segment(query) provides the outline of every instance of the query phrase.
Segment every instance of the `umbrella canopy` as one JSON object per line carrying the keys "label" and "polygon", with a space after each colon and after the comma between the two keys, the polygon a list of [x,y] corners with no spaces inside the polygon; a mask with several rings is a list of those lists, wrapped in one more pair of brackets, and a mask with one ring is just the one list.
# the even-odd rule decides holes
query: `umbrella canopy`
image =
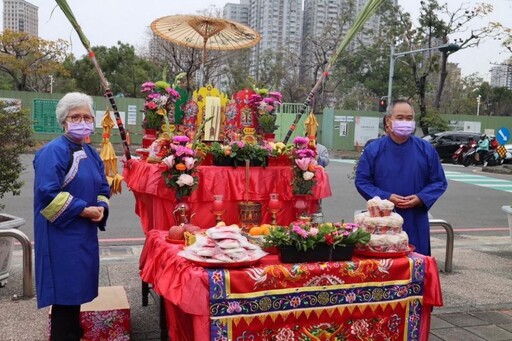
{"label": "umbrella canopy", "polygon": [[260,41],[260,37],[259,33],[249,27],[239,23],[225,19],[202,16],[184,15],[174,15],[159,18],[153,21],[151,25],[152,31],[163,39],[167,40],[179,45],[206,50],[234,50],[248,48],[254,46]]}
{"label": "umbrella canopy", "polygon": [[159,18],[155,20],[151,23],[151,28],[154,33],[163,39],[179,45],[194,48],[202,49],[202,61],[201,68],[203,68],[206,60],[206,50],[233,50],[249,48],[255,45],[260,41],[260,37],[259,33],[247,26],[234,21],[218,18],[204,16],[184,15],[173,15]]}

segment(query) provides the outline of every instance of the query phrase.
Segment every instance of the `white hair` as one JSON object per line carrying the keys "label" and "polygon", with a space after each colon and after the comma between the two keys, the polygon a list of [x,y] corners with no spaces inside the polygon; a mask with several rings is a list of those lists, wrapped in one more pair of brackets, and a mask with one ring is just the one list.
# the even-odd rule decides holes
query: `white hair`
{"label": "white hair", "polygon": [[72,92],[66,94],[58,103],[56,109],[56,117],[58,121],[61,125],[64,125],[67,116],[70,111],[77,108],[82,107],[87,107],[92,117],[94,117],[93,106],[93,101],[91,97],[83,93],[76,92]]}

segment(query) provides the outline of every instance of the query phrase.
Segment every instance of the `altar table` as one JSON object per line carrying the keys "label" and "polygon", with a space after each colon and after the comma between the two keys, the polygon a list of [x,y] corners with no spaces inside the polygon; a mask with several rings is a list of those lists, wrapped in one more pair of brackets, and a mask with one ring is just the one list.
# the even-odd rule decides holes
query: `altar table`
{"label": "altar table", "polygon": [[171,340],[253,340],[290,339],[300,340],[306,337],[312,340],[427,340],[430,327],[430,314],[433,306],[442,306],[442,296],[437,266],[434,258],[412,253],[404,257],[384,259],[356,258],[346,262],[331,262],[288,264],[281,264],[276,256],[267,255],[256,266],[236,269],[211,269],[200,267],[177,255],[183,246],[166,242],[166,231],[151,230],[148,234],[141,256],[140,271],[142,280],[151,284],[156,293],[163,297],[167,318],[168,334]]}
{"label": "altar table", "polygon": [[[277,224],[282,225],[287,225],[296,219],[296,211],[294,207],[297,198],[292,194],[291,182],[294,175],[291,166],[250,167],[250,176],[248,198],[245,197],[245,167],[198,166],[199,187],[193,192],[189,199],[191,210],[195,215],[191,222],[203,228],[215,227],[215,217],[211,212],[213,195],[219,194],[223,195],[226,211],[222,218],[227,225],[239,223],[239,210],[238,203],[248,199],[253,202],[258,202],[262,204],[262,223],[271,223],[271,216],[267,209],[270,193],[278,193],[283,210],[277,215]],[[161,173],[165,164],[153,164],[137,159],[131,159],[126,162],[123,173],[123,177],[136,199],[135,212],[139,217],[145,234],[152,229],[167,230],[176,223],[173,213],[174,208],[177,203],[173,189],[167,188]],[[317,167],[315,171],[316,184],[313,188],[313,194],[309,196],[309,213],[315,213],[319,200],[332,195],[328,175],[322,167]]]}

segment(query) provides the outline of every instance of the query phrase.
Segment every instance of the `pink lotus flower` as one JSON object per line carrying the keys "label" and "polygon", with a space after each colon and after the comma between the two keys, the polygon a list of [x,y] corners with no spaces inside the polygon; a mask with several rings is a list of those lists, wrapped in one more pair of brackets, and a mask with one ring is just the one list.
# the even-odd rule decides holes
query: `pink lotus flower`
{"label": "pink lotus flower", "polygon": [[184,161],[187,170],[192,170],[195,165],[196,160],[194,158],[190,157],[185,157],[181,159]]}
{"label": "pink lotus flower", "polygon": [[174,155],[170,155],[162,160],[162,164],[163,163],[170,169],[174,166],[175,162],[175,160]]}
{"label": "pink lotus flower", "polygon": [[295,160],[296,165],[303,171],[307,171],[311,162],[311,158],[307,157],[306,158],[296,159]]}

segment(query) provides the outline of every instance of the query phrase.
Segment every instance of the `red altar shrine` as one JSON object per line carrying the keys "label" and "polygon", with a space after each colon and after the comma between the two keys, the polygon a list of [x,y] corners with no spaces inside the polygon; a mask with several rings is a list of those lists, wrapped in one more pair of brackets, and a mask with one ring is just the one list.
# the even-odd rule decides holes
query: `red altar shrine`
{"label": "red altar shrine", "polygon": [[265,256],[257,266],[234,269],[212,269],[200,267],[177,255],[183,246],[165,242],[166,231],[153,230],[148,232],[140,263],[142,281],[152,284],[153,290],[163,298],[167,320],[168,334],[171,340],[267,340],[276,339],[347,340],[428,340],[431,307],[443,305],[437,265],[434,258],[412,253],[407,256],[386,259],[354,257],[353,261],[288,264],[282,264],[275,255]]}
{"label": "red altar shrine", "polygon": [[[143,230],[146,236],[151,229],[167,230],[176,223],[173,211],[177,201],[173,190],[166,187],[162,174],[162,169],[159,164],[152,164],[136,159],[131,159],[126,162],[123,174],[126,183],[135,196],[136,202],[135,213],[139,216]],[[198,166],[199,187],[193,192],[189,199],[190,211],[196,214],[192,219],[193,223],[203,228],[208,228],[216,225],[215,217],[211,211],[215,195],[222,194],[226,211],[222,218],[227,225],[239,223],[239,210],[238,203],[245,199],[245,186],[246,176],[244,167]],[[294,206],[296,198],[292,193],[291,181],[294,175],[291,166],[269,166],[264,168],[260,167],[250,167],[249,188],[248,198],[253,202],[258,202],[262,204],[262,223],[271,223],[271,216],[267,208],[271,193],[278,193],[283,210],[277,216],[277,225],[286,225],[295,220],[297,212]],[[329,178],[322,166],[315,169],[316,184],[313,189],[313,194],[309,196],[309,213],[313,213],[317,210],[318,200],[331,196]]]}

